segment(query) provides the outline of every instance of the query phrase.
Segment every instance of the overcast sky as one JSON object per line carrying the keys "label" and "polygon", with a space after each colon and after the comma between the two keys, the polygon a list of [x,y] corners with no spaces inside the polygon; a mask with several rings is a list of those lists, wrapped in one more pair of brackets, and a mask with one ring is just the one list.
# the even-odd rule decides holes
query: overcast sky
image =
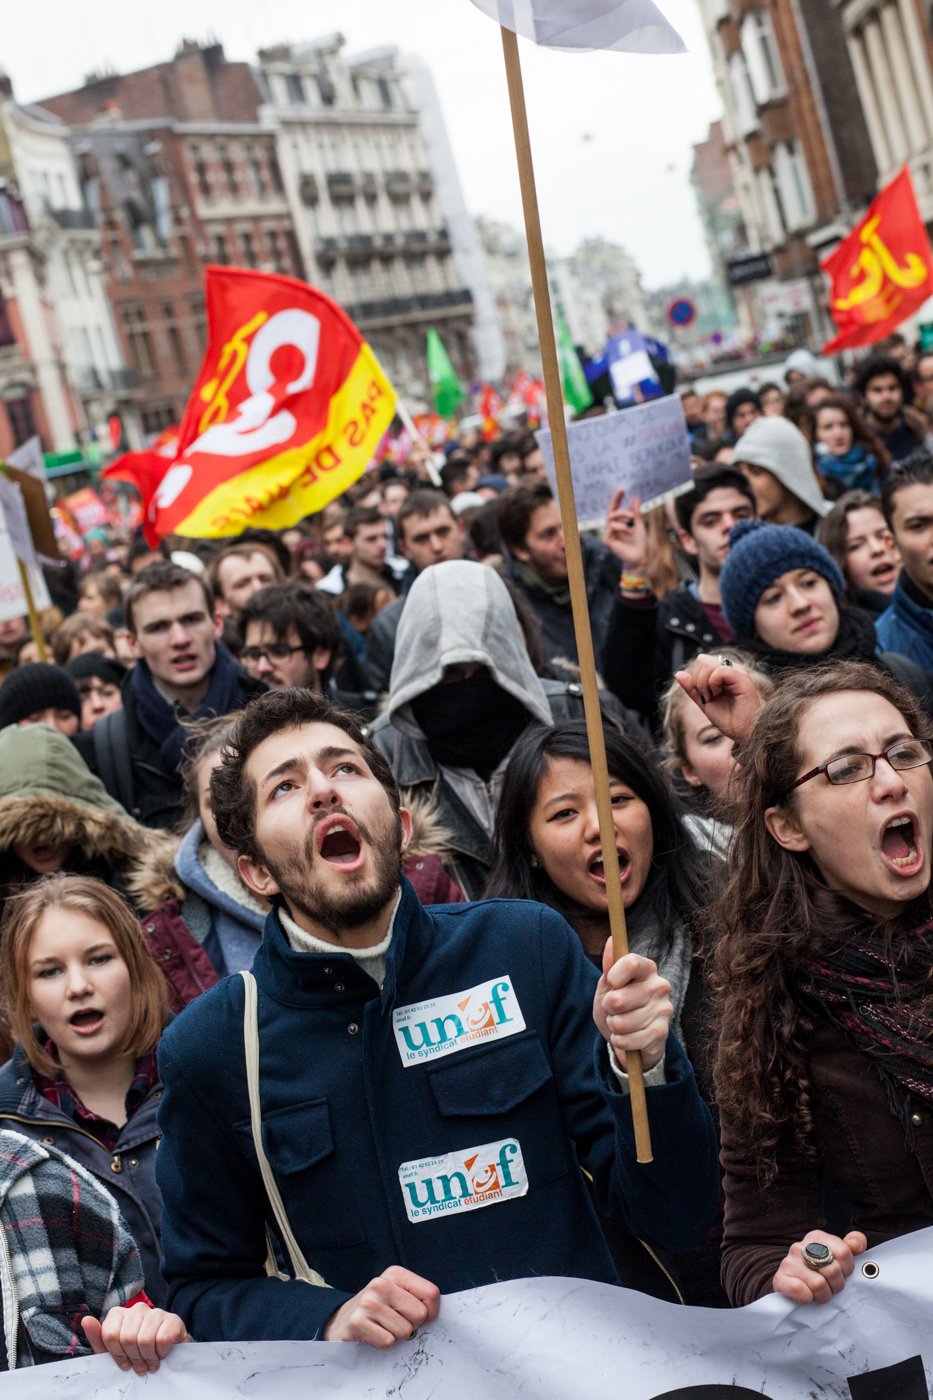
{"label": "overcast sky", "polygon": [[[1,63],[13,80],[16,98],[29,102],[79,85],[86,74],[109,65],[124,73],[170,57],[182,37],[221,39],[228,58],[252,60],[258,47],[314,37],[333,30],[337,13],[349,54],[389,43],[422,56],[433,70],[470,211],[520,225],[521,214],[498,29],[466,0],[345,0],[339,8],[327,0],[13,0],[2,0]],[[688,45],[688,54],[663,57],[547,52],[522,41],[521,48],[543,226],[547,246],[566,254],[585,236],[603,236],[625,245],[637,260],[647,286],[669,285],[689,276],[705,276],[709,267],[689,177],[692,144],[702,139],[720,110],[695,0],[659,0]]]}

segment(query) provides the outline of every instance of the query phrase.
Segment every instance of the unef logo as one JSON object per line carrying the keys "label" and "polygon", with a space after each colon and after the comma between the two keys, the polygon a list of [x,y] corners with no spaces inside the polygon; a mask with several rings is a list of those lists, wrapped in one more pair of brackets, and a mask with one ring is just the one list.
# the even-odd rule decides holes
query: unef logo
{"label": "unef logo", "polygon": [[404,1067],[454,1053],[482,1040],[504,1038],[525,1029],[525,1022],[510,979],[507,975],[450,995],[395,1009],[393,1016],[393,1029]]}
{"label": "unef logo", "polygon": [[527,1195],[528,1182],[520,1145],[516,1139],[507,1139],[428,1159],[404,1163],[399,1167],[399,1178],[408,1219],[414,1224],[436,1216],[479,1209],[506,1199]]}

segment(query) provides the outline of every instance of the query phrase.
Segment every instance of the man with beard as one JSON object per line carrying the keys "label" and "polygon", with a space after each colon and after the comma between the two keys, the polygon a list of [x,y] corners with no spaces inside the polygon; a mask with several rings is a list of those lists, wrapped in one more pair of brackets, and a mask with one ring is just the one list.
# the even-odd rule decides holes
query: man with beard
{"label": "man with beard", "polygon": [[[352,1339],[387,1348],[436,1316],[441,1294],[512,1278],[554,1274],[619,1282],[595,1210],[656,1247],[682,1251],[704,1236],[715,1207],[718,1175],[712,1127],[683,1051],[670,1031],[670,988],[650,961],[631,954],[615,962],[608,944],[600,978],[565,921],[545,906],[515,901],[422,908],[399,868],[411,825],[390,771],[353,716],[306,690],[268,692],[242,714],[211,782],[219,837],[237,852],[241,878],[272,905],[250,982],[231,977],[201,996],[166,1032],[159,1050],[163,1097],[158,1175],[163,1195],[163,1267],[172,1303],[199,1339]],[[647,1072],[654,1162],[636,1165],[625,1069],[625,1055],[638,1048]],[[292,1262],[294,1282],[265,1276],[271,1215]],[[256,1045],[259,1068],[250,1094],[244,1041]]]}

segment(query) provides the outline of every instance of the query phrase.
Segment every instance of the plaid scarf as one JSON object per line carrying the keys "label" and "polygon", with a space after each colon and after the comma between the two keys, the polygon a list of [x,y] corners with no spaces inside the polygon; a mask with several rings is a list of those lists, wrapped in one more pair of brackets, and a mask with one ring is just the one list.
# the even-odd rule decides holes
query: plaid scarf
{"label": "plaid scarf", "polygon": [[920,927],[887,939],[870,929],[825,952],[821,957],[803,960],[798,973],[798,988],[806,1000],[842,1030],[859,1051],[867,1055],[886,1088],[890,1109],[903,1124],[908,1144],[912,1144],[911,1099],[919,1099],[933,1108],[933,982],[929,979],[933,952],[933,919]]}
{"label": "plaid scarf", "polygon": [[[62,1071],[53,1077],[34,1073],[34,1080],[39,1093],[94,1136],[110,1153],[114,1150],[123,1129],[86,1107],[68,1081]],[[154,1051],[137,1060],[133,1078],[125,1099],[127,1123],[150,1091],[159,1081],[157,1055]],[[57,1060],[57,1049],[48,1039],[42,1047],[50,1057]]]}

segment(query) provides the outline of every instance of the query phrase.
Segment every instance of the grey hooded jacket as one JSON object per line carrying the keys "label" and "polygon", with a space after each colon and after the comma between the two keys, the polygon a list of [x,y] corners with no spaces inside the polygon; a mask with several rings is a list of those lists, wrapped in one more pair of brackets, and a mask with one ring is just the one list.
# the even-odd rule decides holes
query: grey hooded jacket
{"label": "grey hooded jacket", "polygon": [[450,561],[424,570],[411,587],[399,625],[387,707],[372,729],[372,738],[389,762],[403,792],[431,800],[443,825],[453,834],[443,863],[469,899],[481,898],[491,863],[491,836],[495,805],[506,758],[485,785],[475,772],[438,766],[412,712],[410,701],[439,683],[447,666],[472,662],[486,666],[501,689],[519,700],[528,711],[529,723],[582,718],[582,692],[579,683],[541,680],[532,668],[508,591],[499,576],[488,566],[466,561]]}

